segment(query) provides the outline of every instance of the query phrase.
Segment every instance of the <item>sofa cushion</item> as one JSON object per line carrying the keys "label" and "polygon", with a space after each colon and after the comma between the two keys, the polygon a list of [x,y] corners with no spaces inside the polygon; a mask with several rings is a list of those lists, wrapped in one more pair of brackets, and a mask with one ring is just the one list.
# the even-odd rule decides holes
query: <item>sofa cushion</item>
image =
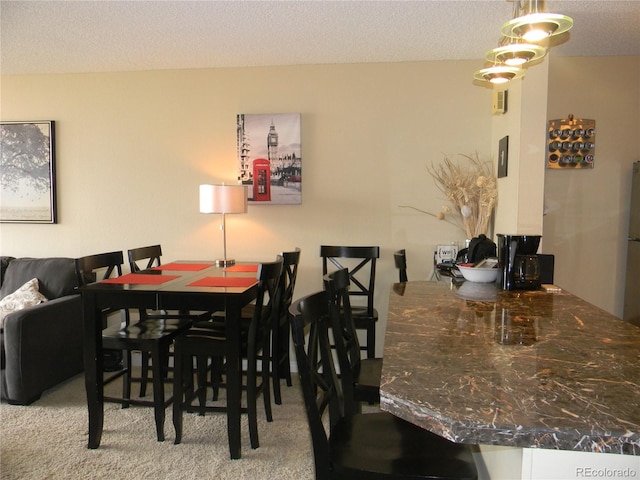
{"label": "sofa cushion", "polygon": [[18,290],[4,297],[0,302],[0,328],[3,327],[5,317],[15,311],[39,304],[48,300],[47,298],[39,292],[39,284],[37,278],[33,278],[20,287]]}
{"label": "sofa cushion", "polygon": [[0,298],[4,298],[5,296],[14,292],[29,280],[35,278],[39,279],[40,292],[49,300],[72,294],[78,285],[76,276],[74,258],[51,258],[18,258],[11,261],[7,267],[0,292]]}
{"label": "sofa cushion", "polygon": [[0,259],[0,288],[4,280],[5,272],[9,264],[14,258],[15,257],[7,256],[1,256]]}

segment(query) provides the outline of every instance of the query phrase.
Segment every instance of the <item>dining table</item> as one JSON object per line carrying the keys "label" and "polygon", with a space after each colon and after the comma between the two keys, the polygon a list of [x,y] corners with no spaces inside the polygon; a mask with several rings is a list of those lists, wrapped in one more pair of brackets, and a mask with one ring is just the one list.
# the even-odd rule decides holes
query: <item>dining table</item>
{"label": "dining table", "polygon": [[241,437],[240,433],[242,356],[241,345],[241,309],[256,298],[258,286],[257,275],[258,263],[238,263],[232,266],[216,266],[215,262],[205,261],[177,260],[156,267],[89,284],[79,289],[82,296],[84,317],[84,360],[89,429],[88,434],[88,448],[95,449],[100,446],[104,420],[104,396],[102,376],[102,363],[103,353],[101,331],[103,327],[102,309],[140,309],[215,312],[225,311],[226,341],[228,345],[227,366],[227,423],[230,458],[235,459],[241,458]]}
{"label": "dining table", "polygon": [[[455,442],[477,445],[482,453],[488,478],[586,478],[588,472],[614,472],[613,479],[628,476],[640,478],[640,329],[564,290],[502,290],[492,283],[463,282],[445,278],[440,281],[419,281],[394,284],[390,291],[380,391],[382,409]],[[498,473],[504,464],[512,465],[507,472]]]}

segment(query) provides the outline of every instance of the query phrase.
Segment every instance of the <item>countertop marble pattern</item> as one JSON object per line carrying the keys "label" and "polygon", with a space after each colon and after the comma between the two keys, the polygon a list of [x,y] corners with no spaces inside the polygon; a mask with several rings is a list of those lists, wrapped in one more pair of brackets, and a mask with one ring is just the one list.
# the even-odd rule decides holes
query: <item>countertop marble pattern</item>
{"label": "countertop marble pattern", "polygon": [[394,285],[390,297],[381,386],[381,408],[415,424],[458,442],[507,446],[640,455],[640,328],[625,322],[569,293],[548,293],[541,291],[501,291],[492,285],[464,283],[461,287],[433,282],[410,282]]}

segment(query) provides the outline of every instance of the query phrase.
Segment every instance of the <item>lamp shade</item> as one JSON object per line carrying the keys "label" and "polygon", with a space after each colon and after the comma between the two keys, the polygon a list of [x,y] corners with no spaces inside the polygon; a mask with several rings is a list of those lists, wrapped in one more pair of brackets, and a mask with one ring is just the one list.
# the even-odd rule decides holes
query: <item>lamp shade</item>
{"label": "lamp shade", "polygon": [[246,213],[248,204],[248,194],[246,186],[242,185],[214,185],[204,184],[200,186],[200,213],[232,214],[237,213]]}

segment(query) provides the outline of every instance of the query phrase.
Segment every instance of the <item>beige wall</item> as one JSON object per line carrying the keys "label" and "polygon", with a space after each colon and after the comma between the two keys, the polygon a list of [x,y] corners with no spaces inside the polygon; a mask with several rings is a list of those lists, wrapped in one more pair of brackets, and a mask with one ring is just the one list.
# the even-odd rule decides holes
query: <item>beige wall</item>
{"label": "beige wall", "polygon": [[217,217],[198,214],[198,184],[207,182],[232,181],[236,176],[236,113],[301,113],[302,126],[303,185],[301,206],[250,206],[248,215],[228,217],[228,255],[242,260],[271,260],[278,252],[298,246],[303,249],[298,296],[321,288],[319,244],[377,244],[382,248],[377,287],[377,305],[383,317],[379,331],[383,333],[389,284],[397,278],[392,259],[393,250],[407,247],[411,279],[426,279],[430,275],[433,250],[437,244],[465,240],[462,231],[422,214],[398,207],[407,204],[437,212],[444,203],[425,167],[448,154],[477,152],[488,157],[491,137],[491,91],[472,84],[476,61],[165,71],[96,74],[9,76],[1,77],[1,120],[56,120],[59,225],[0,225],[0,252],[8,256],[76,256],[161,242],[166,259],[211,259],[221,256],[222,246]]}
{"label": "beige wall", "polygon": [[545,199],[548,213],[544,218],[544,252],[556,254],[556,284],[618,316],[622,317],[632,163],[640,160],[640,57],[600,57],[596,58],[552,58],[549,81],[548,119],[566,118],[571,113],[577,118],[595,119],[596,123],[596,140],[594,169],[565,171],[547,170],[545,177]]}
{"label": "beige wall", "polygon": [[[425,168],[446,154],[479,152],[485,158],[496,158],[498,139],[505,134],[492,125],[491,89],[474,86],[471,79],[478,61],[435,62],[189,70],[67,75],[2,76],[0,87],[0,117],[4,120],[56,120],[59,225],[0,224],[0,254],[17,256],[82,255],[161,242],[166,258],[212,259],[221,256],[222,245],[217,218],[198,214],[198,185],[205,182],[232,181],[236,176],[235,114],[300,112],[302,116],[303,202],[300,206],[251,206],[247,215],[228,217],[228,253],[237,259],[268,260],[280,251],[300,246],[303,251],[297,296],[321,289],[319,253],[320,243],[377,244],[382,248],[377,287],[377,305],[383,317],[378,331],[383,332],[389,286],[396,278],[391,252],[407,247],[410,279],[428,279],[435,245],[464,240],[463,232],[446,223],[398,206],[409,205],[435,212],[445,203]],[[550,59],[548,119],[572,114],[597,119],[598,134],[596,169],[585,172],[546,172],[545,190],[549,212],[544,221],[544,251],[557,254],[556,283],[613,313],[621,314],[630,165],[639,158],[639,59],[633,56],[631,68],[624,58]],[[523,143],[537,131],[528,118],[520,119],[526,99],[513,95],[503,128],[517,136],[523,159],[530,151]],[[531,70],[521,83],[508,88],[527,96],[544,90],[547,71]],[[515,222],[508,192],[501,197],[499,217]],[[531,189],[530,177],[519,172],[518,179]],[[624,74],[608,74],[610,66],[621,68]],[[526,125],[525,133],[513,130],[513,125]],[[533,109],[538,117],[545,106]]]}

